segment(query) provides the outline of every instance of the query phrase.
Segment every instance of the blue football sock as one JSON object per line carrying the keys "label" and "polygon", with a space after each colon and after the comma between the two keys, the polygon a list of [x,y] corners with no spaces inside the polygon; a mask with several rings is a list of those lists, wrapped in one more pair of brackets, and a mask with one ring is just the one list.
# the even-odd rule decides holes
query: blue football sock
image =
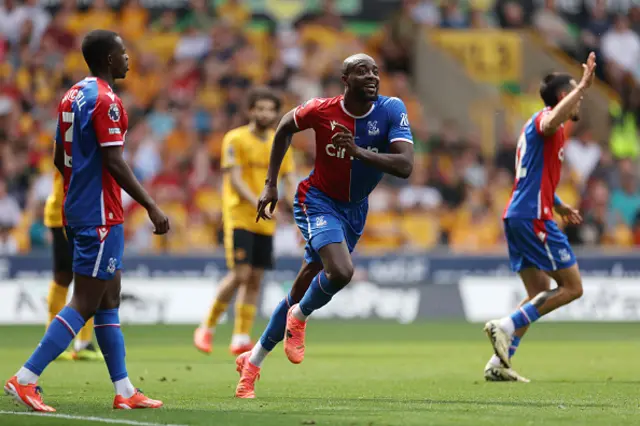
{"label": "blue football sock", "polygon": [[278,305],[274,311],[267,326],[260,339],[261,346],[268,351],[272,351],[277,344],[284,339],[284,335],[286,326],[287,313],[293,301],[289,293]]}
{"label": "blue football sock", "polygon": [[105,359],[112,383],[128,377],[125,361],[125,349],[124,338],[120,326],[119,313],[119,309],[110,309],[106,310],[98,310],[94,318],[94,327],[97,340]]}
{"label": "blue football sock", "polygon": [[52,321],[40,343],[34,352],[24,366],[26,368],[39,376],[49,363],[56,359],[69,345],[75,336],[82,328],[86,321],[78,312],[69,306],[65,306],[56,316],[54,320]]}
{"label": "blue football sock", "polygon": [[300,309],[305,316],[309,316],[314,311],[326,305],[332,298],[342,287],[330,281],[323,270],[313,279],[311,284],[299,304]]}
{"label": "blue football sock", "polygon": [[515,329],[519,329],[528,325],[534,322],[540,318],[540,315],[536,307],[529,302],[528,302],[513,313],[510,317],[513,322]]}
{"label": "blue football sock", "polygon": [[513,336],[509,349],[509,358],[513,357],[520,343],[521,337],[515,336]]}

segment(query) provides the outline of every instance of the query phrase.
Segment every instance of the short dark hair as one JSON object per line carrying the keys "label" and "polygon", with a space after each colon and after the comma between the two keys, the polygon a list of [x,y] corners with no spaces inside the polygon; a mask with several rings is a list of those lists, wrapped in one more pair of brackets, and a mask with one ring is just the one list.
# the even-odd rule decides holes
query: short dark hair
{"label": "short dark hair", "polygon": [[96,71],[102,66],[104,66],[107,57],[117,47],[116,38],[120,36],[115,32],[107,30],[93,30],[84,37],[81,48],[86,63],[91,71]]}
{"label": "short dark hair", "polygon": [[259,101],[263,100],[267,100],[271,101],[275,104],[276,110],[280,111],[282,101],[275,91],[267,87],[258,87],[251,90],[248,97],[248,102],[247,102],[249,110],[253,109]]}
{"label": "short dark hair", "polygon": [[561,91],[569,87],[570,87],[573,77],[566,73],[561,73],[553,72],[546,75],[543,79],[541,83],[539,92],[545,106],[552,107],[556,106],[559,101],[558,97]]}

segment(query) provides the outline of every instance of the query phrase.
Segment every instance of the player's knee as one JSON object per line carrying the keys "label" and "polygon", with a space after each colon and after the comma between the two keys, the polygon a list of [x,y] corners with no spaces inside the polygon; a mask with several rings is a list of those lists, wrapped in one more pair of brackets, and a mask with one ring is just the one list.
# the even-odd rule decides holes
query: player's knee
{"label": "player's knee", "polygon": [[354,266],[350,263],[346,263],[344,264],[336,265],[330,268],[324,269],[328,279],[334,283],[342,286],[346,286],[351,280],[353,276],[354,272]]}
{"label": "player's knee", "polygon": [[575,300],[581,298],[583,294],[583,288],[581,280],[579,280],[579,281],[570,287],[570,294],[572,298],[572,300]]}

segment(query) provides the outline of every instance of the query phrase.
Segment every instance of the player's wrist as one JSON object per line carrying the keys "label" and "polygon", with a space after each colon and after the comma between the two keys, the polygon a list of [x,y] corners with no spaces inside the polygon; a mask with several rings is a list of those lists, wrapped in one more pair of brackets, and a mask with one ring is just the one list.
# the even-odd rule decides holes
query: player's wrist
{"label": "player's wrist", "polygon": [[268,177],[265,181],[265,186],[268,187],[274,188],[277,187],[277,181],[269,178]]}

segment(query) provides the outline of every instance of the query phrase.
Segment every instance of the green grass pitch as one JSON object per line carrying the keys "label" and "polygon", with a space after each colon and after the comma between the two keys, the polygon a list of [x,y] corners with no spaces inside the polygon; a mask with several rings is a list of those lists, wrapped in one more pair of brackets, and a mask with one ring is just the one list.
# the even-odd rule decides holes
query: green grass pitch
{"label": "green grass pitch", "polygon": [[[490,354],[489,344],[478,324],[450,323],[419,323],[408,325],[380,322],[317,322],[309,323],[306,360],[299,366],[288,364],[280,345],[265,363],[255,400],[235,400],[233,395],[237,379],[233,357],[227,353],[229,326],[221,326],[214,355],[201,355],[191,346],[192,326],[125,326],[128,368],[132,381],[150,396],[165,401],[165,407],[159,410],[113,411],[111,407],[113,392],[105,366],[101,363],[74,363],[56,362],[46,371],[40,383],[45,390],[45,401],[58,409],[58,413],[82,417],[78,419],[14,415],[5,412],[25,412],[7,397],[0,397],[0,425],[84,425],[105,424],[85,419],[89,417],[112,420],[114,424],[137,423],[191,425],[412,425],[639,425],[640,369],[640,324],[537,324],[523,340],[513,364],[520,373],[532,379],[531,384],[483,382],[482,370]],[[34,348],[42,334],[42,327],[0,327],[0,378],[4,380],[13,374]]]}

